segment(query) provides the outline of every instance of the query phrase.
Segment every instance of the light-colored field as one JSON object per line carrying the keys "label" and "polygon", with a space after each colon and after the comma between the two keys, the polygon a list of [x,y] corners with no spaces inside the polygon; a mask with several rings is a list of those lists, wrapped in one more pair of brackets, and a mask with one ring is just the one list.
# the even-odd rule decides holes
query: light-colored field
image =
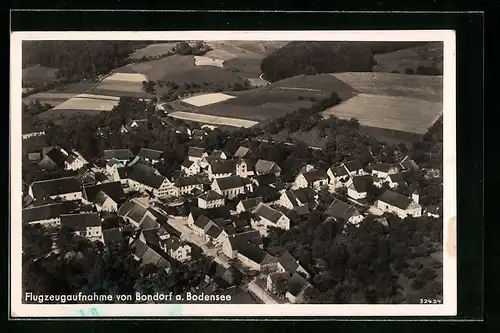
{"label": "light-colored field", "polygon": [[223,67],[223,60],[209,57],[201,56],[195,56],[194,59],[196,65],[199,66],[208,66]]}
{"label": "light-colored field", "polygon": [[258,122],[247,120],[231,118],[201,114],[179,111],[175,112],[169,113],[169,116],[180,119],[184,120],[191,121],[208,124],[221,125],[229,126],[234,127],[244,127],[248,128],[258,124]]}
{"label": "light-colored field", "polygon": [[258,58],[260,59],[282,47],[289,42],[283,41],[205,41],[213,50],[204,55],[211,57],[216,57],[225,60],[227,60],[238,57],[254,58]]}
{"label": "light-colored field", "polygon": [[109,111],[118,104],[119,98],[109,96],[105,96],[86,94],[81,94],[83,95],[78,95],[54,107],[54,110],[86,110],[105,111]]}
{"label": "light-colored field", "polygon": [[142,82],[147,81],[147,77],[143,74],[137,73],[114,73],[109,76],[105,78],[97,85],[96,89],[112,91],[118,91],[140,93],[144,92]]}
{"label": "light-colored field", "polygon": [[400,96],[391,96],[364,94],[360,94],[344,102],[327,110],[322,114],[326,117],[333,115],[342,119],[349,119],[354,118],[358,120],[360,125],[379,128],[385,128],[404,132],[422,134],[426,133],[429,127],[442,115],[443,109],[443,104],[438,102],[432,102],[417,98],[413,98]]}
{"label": "light-colored field", "polygon": [[61,93],[43,92],[39,92],[41,93],[34,94],[23,98],[22,101],[25,103],[33,102],[37,100],[41,103],[49,104],[53,106],[56,106],[73,97],[77,95],[76,93]]}
{"label": "light-colored field", "polygon": [[114,96],[98,95],[92,94],[88,94],[84,93],[86,94],[81,94],[77,96],[74,97],[76,98],[80,98],[95,99],[110,100],[115,101],[119,101],[120,97]]}
{"label": "light-colored field", "polygon": [[269,85],[269,82],[263,79],[259,78],[248,78],[248,80],[252,86],[256,87],[260,87]]}
{"label": "light-colored field", "polygon": [[221,93],[209,93],[211,94],[207,94],[199,95],[187,98],[182,100],[182,102],[195,106],[199,106],[198,107],[212,104],[217,103],[234,98],[236,97],[229,95]]}
{"label": "light-colored field", "polygon": [[122,81],[138,83],[142,83],[143,81],[147,81],[147,76],[143,74],[139,73],[114,73],[109,76],[105,78],[104,78],[102,82],[115,81]]}
{"label": "light-colored field", "polygon": [[131,59],[139,59],[143,57],[154,57],[163,55],[169,53],[167,52],[172,52],[172,48],[176,47],[176,43],[170,42],[171,43],[166,42],[168,43],[158,43],[149,45],[143,48],[137,50],[128,57]]}
{"label": "light-colored field", "polygon": [[162,80],[167,75],[184,71],[189,69],[196,68],[193,56],[190,55],[186,56],[174,55],[163,59],[144,62],[133,64],[118,68],[113,71],[115,73],[139,73],[145,75],[149,80],[154,81]]}

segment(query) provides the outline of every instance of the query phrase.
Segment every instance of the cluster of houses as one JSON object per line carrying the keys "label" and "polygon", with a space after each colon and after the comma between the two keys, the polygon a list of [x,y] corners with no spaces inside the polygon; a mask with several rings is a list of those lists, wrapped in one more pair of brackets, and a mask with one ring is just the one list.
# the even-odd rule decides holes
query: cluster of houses
{"label": "cluster of houses", "polygon": [[[103,242],[106,246],[129,243],[135,257],[143,265],[151,264],[166,270],[170,270],[170,259],[184,262],[192,259],[192,245],[184,240],[181,232],[168,223],[169,213],[154,203],[167,202],[181,198],[188,198],[196,204],[187,216],[185,225],[204,246],[217,249],[219,255],[247,270],[266,274],[266,291],[271,294],[281,295],[293,303],[302,302],[306,291],[313,286],[308,282],[310,275],[290,253],[281,249],[264,249],[264,239],[274,229],[288,230],[293,227],[289,212],[301,215],[309,214],[317,205],[320,191],[325,189],[333,193],[346,188],[347,199],[333,199],[325,213],[330,219],[356,225],[363,222],[367,195],[371,186],[380,187],[387,183],[388,188],[374,201],[371,212],[392,213],[402,217],[423,215],[417,192],[408,197],[395,190],[406,186],[404,173],[418,171],[418,165],[408,157],[394,165],[375,163],[366,168],[357,160],[348,161],[324,170],[310,165],[303,166],[292,184],[283,184],[280,180],[281,168],[276,162],[261,159],[254,161],[250,148],[240,147],[232,156],[220,150],[208,151],[199,147],[190,147],[177,179],[169,179],[154,167],[163,161],[162,151],[142,148],[136,156],[128,149],[105,150],[102,157],[106,167],[92,165],[76,151],[67,152],[59,147],[49,147],[32,160],[44,168],[61,168],[67,170],[77,170],[77,176],[33,182],[28,186],[23,214],[23,223],[61,226],[71,229],[78,235]],[[279,193],[279,200],[266,202],[254,193],[255,188],[264,185],[272,187]],[[134,229],[133,237],[124,237],[124,226],[103,227],[110,216],[116,216]],[[122,131],[131,131],[141,123],[136,121],[123,126]],[[439,210],[430,209],[424,212],[433,217],[439,216]],[[236,204],[230,208],[229,202]]]}

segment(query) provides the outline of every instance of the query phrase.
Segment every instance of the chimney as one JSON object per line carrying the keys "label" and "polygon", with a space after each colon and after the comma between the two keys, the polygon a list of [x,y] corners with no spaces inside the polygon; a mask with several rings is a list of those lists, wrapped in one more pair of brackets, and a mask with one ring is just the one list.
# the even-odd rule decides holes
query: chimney
{"label": "chimney", "polygon": [[412,195],[412,200],[416,203],[418,204],[419,202],[419,194],[417,192],[413,192]]}

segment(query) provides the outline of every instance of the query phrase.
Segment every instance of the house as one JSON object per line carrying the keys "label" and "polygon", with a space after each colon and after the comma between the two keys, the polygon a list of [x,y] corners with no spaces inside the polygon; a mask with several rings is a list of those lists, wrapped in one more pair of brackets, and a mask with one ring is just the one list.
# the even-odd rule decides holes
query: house
{"label": "house", "polygon": [[404,178],[404,174],[402,173],[395,173],[397,174],[392,174],[388,175],[384,182],[387,182],[390,188],[392,189],[397,188],[397,187],[402,188],[406,187],[406,183]]}
{"label": "house", "polygon": [[345,222],[353,224],[357,224],[361,222],[364,218],[362,214],[354,207],[338,199],[334,199],[330,205],[325,212],[326,215],[333,218],[338,221]]}
{"label": "house", "polygon": [[177,195],[182,195],[191,194],[197,191],[203,191],[203,182],[196,176],[185,176],[187,177],[182,177],[177,179],[174,183],[174,185],[177,189]]}
{"label": "house", "polygon": [[354,176],[358,175],[362,175],[364,174],[363,167],[360,161],[356,159],[354,160],[353,160],[342,163],[342,166],[345,168],[349,175]]}
{"label": "house", "polygon": [[253,183],[257,186],[269,186],[274,187],[278,181],[278,179],[275,174],[271,173],[272,174],[266,174],[255,176],[253,179]]}
{"label": "house", "polygon": [[158,163],[164,159],[162,157],[163,153],[162,151],[144,148],[143,149],[142,147],[137,156],[143,161],[144,161],[153,165]]}
{"label": "house", "polygon": [[208,134],[204,131],[199,129],[194,129],[192,132],[192,139],[201,140]]}
{"label": "house", "polygon": [[65,168],[65,162],[69,155],[65,150],[59,147],[47,147],[42,149],[42,159],[39,163],[40,168],[48,170],[53,170],[57,168],[61,168],[61,169]]}
{"label": "house", "polygon": [[39,163],[42,159],[42,153],[40,152],[30,152],[32,153],[28,153],[28,161],[33,164],[39,164]]}
{"label": "house", "polygon": [[114,175],[118,168],[122,168],[125,167],[126,164],[114,158],[106,162],[106,172],[110,175]]}
{"label": "house", "polygon": [[138,130],[140,127],[145,126],[147,125],[148,121],[147,119],[129,119],[126,123],[126,124],[121,126],[120,131],[120,133],[134,132]]}
{"label": "house", "polygon": [[286,293],[286,285],[291,276],[291,272],[275,272],[268,275],[266,281],[266,290],[269,292],[273,294],[277,294]]}
{"label": "house", "polygon": [[346,187],[350,185],[350,176],[346,168],[341,165],[339,166],[334,166],[330,167],[327,171],[327,175],[328,175],[330,180],[330,184],[335,188],[339,188],[345,186],[347,186]]}
{"label": "house", "polygon": [[285,250],[281,254],[277,259],[278,259],[277,270],[279,273],[286,273],[284,272],[293,273],[300,273],[306,277],[307,278],[311,277],[310,276],[310,272],[309,274],[299,263],[299,261],[294,258],[289,252]]}
{"label": "house", "polygon": [[404,157],[399,164],[402,170],[415,172],[419,171],[419,167],[418,164],[407,155],[407,156]]}
{"label": "house", "polygon": [[312,288],[312,285],[304,278],[298,273],[294,273],[288,281],[287,284],[287,291],[285,297],[292,303],[301,303],[304,301],[304,297],[308,289]]}
{"label": "house", "polygon": [[200,215],[196,216],[192,215],[193,217],[190,219],[188,219],[188,226],[192,229],[193,229],[195,234],[206,241],[205,231],[209,229],[212,225],[216,225],[213,221],[204,215]]}
{"label": "house", "polygon": [[289,190],[282,193],[279,200],[279,205],[287,208],[292,210],[297,207],[306,206],[311,203],[314,203],[318,196],[316,192],[310,188],[301,188],[294,190]]}
{"label": "house", "polygon": [[242,282],[243,278],[243,274],[235,268],[231,266],[226,268],[220,264],[215,261],[213,261],[208,270],[207,276],[213,280],[219,288],[225,289],[230,287],[235,286]]}
{"label": "house", "polygon": [[249,241],[238,243],[237,248],[237,258],[243,265],[252,270],[260,271],[266,267],[271,266],[276,263],[276,258],[272,256],[261,248]]}
{"label": "house", "polygon": [[398,165],[392,164],[380,163],[376,163],[370,166],[370,167],[372,171],[372,175],[374,175],[382,179],[387,178],[389,175],[398,173],[399,169]]}
{"label": "house", "polygon": [[68,214],[72,213],[79,212],[82,204],[81,200],[76,200],[72,201],[65,201],[58,203],[53,203],[42,205],[26,208],[22,210],[22,222],[29,224],[56,225],[60,224],[60,216],[63,214]]}
{"label": "house", "polygon": [[268,174],[272,173],[279,177],[281,172],[281,168],[275,162],[266,160],[259,159],[256,163],[254,167],[255,174],[258,175]]}
{"label": "house", "polygon": [[61,227],[66,228],[73,230],[75,234],[93,240],[98,240],[102,241],[102,230],[101,219],[97,213],[80,213],[76,214],[64,214],[60,216],[60,221]]}
{"label": "house", "polygon": [[237,234],[229,235],[223,244],[223,252],[228,258],[233,259],[237,258],[237,255],[239,244],[249,242],[263,249],[263,240],[261,234],[256,230],[248,230],[250,231],[245,231]]}
{"label": "house", "polygon": [[297,176],[295,181],[295,185],[299,188],[304,188],[306,187],[318,189],[329,184],[329,178],[327,172],[321,169],[317,169],[311,171],[302,173]]}
{"label": "house", "polygon": [[198,196],[198,207],[203,209],[207,209],[224,206],[224,204],[225,200],[223,196],[217,192],[213,190],[210,190]]}
{"label": "house", "polygon": [[215,224],[211,224],[209,228],[205,231],[206,239],[214,246],[221,246],[228,236],[228,233],[222,228]]}
{"label": "house", "polygon": [[373,181],[372,177],[369,175],[365,175],[361,176],[358,176],[352,177],[352,183],[348,188],[347,192],[348,196],[356,200],[366,198],[368,194],[368,191]]}
{"label": "house", "polygon": [[181,171],[188,176],[196,175],[200,173],[201,171],[201,169],[198,163],[188,159],[181,164]]}
{"label": "house", "polygon": [[206,153],[204,148],[194,147],[190,147],[188,150],[188,158],[190,161],[197,162],[201,161],[203,158],[208,156],[208,154]]}
{"label": "house", "polygon": [[159,228],[159,224],[156,222],[156,218],[154,214],[150,212],[146,205],[136,198],[129,200],[122,204],[118,210],[117,215],[121,217],[125,220],[130,223],[134,226],[138,228],[148,229],[152,229]]}
{"label": "house", "polygon": [[253,211],[253,209],[259,204],[263,202],[262,197],[253,197],[255,198],[251,198],[242,200],[237,204],[236,209],[237,213],[240,213],[246,211]]}
{"label": "house", "polygon": [[105,246],[123,245],[125,244],[125,240],[122,231],[118,228],[114,228],[112,229],[103,229],[102,232],[103,238],[103,242]]}
{"label": "house", "polygon": [[41,181],[36,181],[31,184],[29,190],[28,194],[37,201],[44,198],[56,199],[54,198],[60,198],[64,200],[77,200],[82,198],[82,194],[80,184],[75,177],[65,177],[63,178],[52,179]]}
{"label": "house", "polygon": [[87,164],[88,164],[88,162],[81,154],[74,150],[73,150],[64,162],[64,169],[67,170],[78,170],[80,169]]}
{"label": "house", "polygon": [[126,196],[119,181],[115,182],[110,182],[87,186],[83,186],[82,194],[82,198],[88,203],[94,203],[97,207],[99,211],[117,211],[119,206],[126,200]]}
{"label": "house", "polygon": [[376,203],[376,207],[382,211],[397,214],[400,218],[404,218],[410,215],[410,216],[417,217],[421,216],[422,211],[422,207],[418,203],[418,194],[412,195],[412,198],[406,197],[406,196],[390,190],[386,190],[379,198]]}
{"label": "house", "polygon": [[126,164],[133,156],[132,152],[128,149],[116,149],[112,150],[104,150],[103,153],[103,159],[107,162],[113,159],[118,161],[124,164]]}
{"label": "house", "polygon": [[177,237],[173,236],[167,238],[165,242],[165,246],[166,252],[170,257],[180,262],[184,262],[188,261],[192,259],[191,253],[192,249],[191,246],[183,242]]}
{"label": "house", "polygon": [[426,207],[423,209],[425,215],[429,217],[438,218],[442,215],[442,210],[440,206],[435,205],[431,205]]}
{"label": "house", "polygon": [[219,159],[211,161],[208,165],[208,176],[211,181],[215,178],[223,178],[228,177],[233,175],[237,175],[243,178],[253,175],[253,172],[249,172],[246,161],[242,159],[234,159],[230,160]]}
{"label": "house", "polygon": [[136,260],[141,262],[140,266],[144,266],[150,264],[154,265],[158,268],[170,272],[171,268],[171,265],[167,259],[166,259],[155,250],[153,249],[144,242],[138,239],[132,243],[133,253]]}
{"label": "house", "polygon": [[213,184],[212,182],[211,188],[220,194],[230,199],[235,197],[246,192],[252,192],[252,185],[250,181],[246,178],[242,178],[239,176],[231,176],[224,178],[218,178],[214,179]]}
{"label": "house", "polygon": [[302,167],[299,171],[297,175],[305,173],[312,171],[316,169],[313,165],[309,164],[306,164],[306,165]]}
{"label": "house", "polygon": [[253,212],[254,216],[252,222],[252,227],[260,232],[263,236],[267,236],[269,227],[273,227],[287,230],[290,229],[290,219],[286,215],[279,211],[272,208],[264,203],[259,203]]}
{"label": "house", "polygon": [[215,159],[219,159],[225,160],[227,159],[227,155],[221,150],[213,150],[209,157],[211,157]]}
{"label": "house", "polygon": [[233,158],[243,158],[248,157],[248,156],[251,152],[249,148],[242,146],[240,146],[237,150],[233,156]]}
{"label": "house", "polygon": [[[131,167],[128,177],[128,184],[132,189],[143,192],[147,191],[152,192],[153,195],[159,198],[165,198],[178,195],[178,189],[165,177],[159,174],[158,170],[140,163],[137,163]],[[122,168],[117,170],[119,172],[124,169]]]}

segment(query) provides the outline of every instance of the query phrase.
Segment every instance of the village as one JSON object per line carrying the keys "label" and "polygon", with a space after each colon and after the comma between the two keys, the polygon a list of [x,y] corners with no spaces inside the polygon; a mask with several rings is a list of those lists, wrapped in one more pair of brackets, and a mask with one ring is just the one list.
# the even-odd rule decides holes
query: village
{"label": "village", "polygon": [[[234,153],[191,146],[175,179],[166,177],[154,167],[163,161],[163,151],[143,148],[135,156],[130,149],[104,150],[103,155],[89,160],[76,150],[68,151],[60,147],[46,147],[42,151],[28,154],[29,162],[41,169],[57,169],[77,172],[76,176],[34,181],[30,185],[23,181],[23,224],[40,225],[48,229],[65,228],[82,237],[103,243],[105,247],[120,245],[128,247],[141,266],[152,264],[161,270],[170,271],[173,262],[187,263],[207,257],[213,260],[214,272],[205,276],[204,294],[231,292],[243,299],[242,303],[304,303],[308,291],[315,288],[311,275],[296,258],[283,248],[268,246],[267,238],[271,232],[293,229],[297,216],[307,216],[315,210],[323,194],[328,194],[331,199],[325,212],[327,221],[347,225],[361,225],[367,217],[374,217],[382,226],[387,226],[387,213],[401,218],[426,216],[437,219],[442,215],[438,206],[421,206],[418,189],[409,189],[406,180],[408,174],[421,172],[419,165],[407,154],[398,163],[390,164],[375,161],[365,165],[355,159],[342,162],[325,169],[309,164],[304,165],[292,182],[282,181],[282,172],[287,166],[268,160],[258,159],[256,163],[251,162],[252,150],[243,144]],[[131,120],[122,126],[121,133],[140,127],[139,121]],[[203,127],[189,132],[189,136],[203,137],[211,128]],[[269,199],[255,189],[265,187],[279,194]],[[111,226],[104,221],[117,219],[121,222]],[[133,230],[132,236],[126,236],[125,230]],[[372,188],[381,194],[374,197]],[[33,133],[25,138],[41,134]]]}

